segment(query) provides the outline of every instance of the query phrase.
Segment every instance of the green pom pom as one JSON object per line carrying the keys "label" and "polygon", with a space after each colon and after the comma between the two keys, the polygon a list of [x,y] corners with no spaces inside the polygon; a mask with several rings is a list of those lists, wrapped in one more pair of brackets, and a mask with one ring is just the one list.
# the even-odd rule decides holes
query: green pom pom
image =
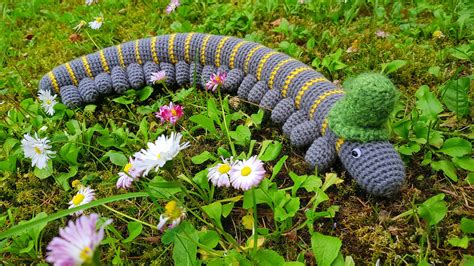
{"label": "green pom pom", "polygon": [[344,83],[344,88],[346,92],[345,97],[337,102],[330,111],[328,118],[330,129],[337,135],[348,140],[353,140],[366,142],[376,140],[385,140],[389,138],[389,133],[386,127],[386,123],[389,116],[394,107],[397,97],[397,90],[390,80],[381,74],[373,73],[364,73]]}

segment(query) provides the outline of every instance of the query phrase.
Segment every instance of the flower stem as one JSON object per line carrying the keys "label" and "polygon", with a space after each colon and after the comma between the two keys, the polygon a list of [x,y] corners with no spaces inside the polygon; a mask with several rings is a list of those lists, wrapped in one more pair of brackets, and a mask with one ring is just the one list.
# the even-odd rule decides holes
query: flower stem
{"label": "flower stem", "polygon": [[254,220],[253,225],[253,247],[252,256],[253,258],[256,254],[258,242],[257,227],[258,220],[257,215],[257,206],[256,199],[255,188],[252,188],[253,207],[253,216]]}
{"label": "flower stem", "polygon": [[232,153],[232,154],[235,158],[237,155],[234,144],[231,139],[230,136],[228,126],[226,121],[226,117],[225,112],[223,106],[223,102],[220,89],[219,87],[218,92],[221,108],[222,114],[224,126],[229,143]]}
{"label": "flower stem", "polygon": [[[212,223],[208,223],[202,216],[197,214],[189,209],[188,210],[189,212],[198,219],[213,229],[215,229],[218,234],[225,239],[237,250],[242,252],[247,255],[246,249],[242,249],[240,245],[238,245],[237,241],[231,236],[221,228],[217,226]],[[188,197],[199,210],[201,213],[205,213],[205,212],[200,203],[196,201],[196,199],[190,195],[186,188],[181,184],[180,183],[182,192]]]}
{"label": "flower stem", "polygon": [[129,219],[137,222],[147,226],[153,229],[157,229],[157,227],[156,226],[143,221],[139,220],[121,212],[110,207],[104,204],[100,206],[102,206],[109,210],[113,212]]}

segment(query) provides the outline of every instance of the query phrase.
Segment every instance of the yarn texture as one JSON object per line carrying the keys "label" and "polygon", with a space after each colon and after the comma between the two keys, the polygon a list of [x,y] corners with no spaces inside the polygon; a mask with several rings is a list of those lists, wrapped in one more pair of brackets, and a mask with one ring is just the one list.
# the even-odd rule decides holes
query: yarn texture
{"label": "yarn texture", "polygon": [[306,152],[305,159],[308,165],[319,172],[329,170],[337,158],[361,187],[371,194],[379,196],[390,196],[396,193],[403,184],[405,175],[403,161],[388,140],[388,134],[385,125],[396,99],[396,90],[392,83],[380,74],[364,73],[346,82],[343,90],[307,65],[285,54],[273,50],[260,44],[233,37],[196,33],[176,33],[126,42],[76,59],[56,67],[42,77],[38,88],[59,94],[63,103],[70,108],[77,108],[88,103],[100,101],[106,95],[123,93],[129,89],[140,89],[144,86],[162,86],[151,82],[153,73],[163,71],[166,78],[163,82],[171,89],[174,85],[204,88],[211,75],[224,72],[228,75],[220,91],[234,94],[248,102],[254,103],[271,112],[270,119],[282,127],[283,133],[297,149]]}
{"label": "yarn texture", "polygon": [[345,97],[336,103],[331,110],[328,118],[330,128],[339,136],[347,140],[353,140],[365,142],[377,140],[387,140],[389,135],[386,124],[389,114],[393,110],[397,96],[395,87],[389,79],[380,74],[374,73],[364,73],[345,83],[344,86],[346,93]]}

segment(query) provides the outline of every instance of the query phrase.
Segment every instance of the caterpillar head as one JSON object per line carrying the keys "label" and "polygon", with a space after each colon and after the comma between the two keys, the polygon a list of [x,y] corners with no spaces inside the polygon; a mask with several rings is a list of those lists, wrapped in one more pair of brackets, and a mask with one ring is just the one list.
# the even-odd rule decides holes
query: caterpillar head
{"label": "caterpillar head", "polygon": [[405,169],[404,164],[396,150],[393,148],[392,144],[387,141],[358,142],[354,141],[345,141],[339,148],[338,156],[345,168],[356,181],[359,185],[373,195],[389,197],[398,192],[403,184],[405,175]]}
{"label": "caterpillar head", "polygon": [[399,155],[388,141],[389,133],[386,125],[389,115],[393,109],[398,95],[396,88],[389,79],[378,73],[364,73],[346,81],[344,85],[346,95],[334,105],[329,114],[328,119],[330,129],[341,139],[346,140],[336,148],[340,158],[345,167],[361,186],[371,193],[380,196],[389,196],[399,190],[403,183],[405,174],[404,165]]}

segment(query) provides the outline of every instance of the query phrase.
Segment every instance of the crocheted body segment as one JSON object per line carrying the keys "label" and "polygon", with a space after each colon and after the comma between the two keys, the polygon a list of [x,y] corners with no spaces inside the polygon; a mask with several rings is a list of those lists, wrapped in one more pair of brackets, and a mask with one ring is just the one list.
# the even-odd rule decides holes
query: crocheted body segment
{"label": "crocheted body segment", "polygon": [[[195,84],[204,88],[212,73],[227,72],[227,78],[222,87],[223,91],[236,94],[242,98],[271,110],[271,120],[276,123],[282,125],[283,132],[290,138],[292,144],[303,149],[307,149],[305,158],[308,163],[320,171],[327,170],[338,156],[345,168],[367,192],[381,196],[389,196],[397,192],[404,182],[404,166],[398,154],[389,142],[366,139],[347,139],[340,134],[336,134],[331,128],[343,128],[342,132],[350,132],[363,127],[347,126],[347,118],[361,118],[361,113],[353,112],[349,115],[340,115],[328,122],[328,115],[334,105],[339,102],[345,105],[354,101],[343,101],[345,93],[317,71],[297,60],[259,44],[233,37],[194,33],[178,33],[137,40],[104,49],[95,53],[78,58],[55,68],[43,77],[39,86],[41,90],[48,90],[60,94],[63,103],[72,108],[97,101],[105,95],[114,93],[119,94],[130,88],[139,89],[146,85],[152,85],[150,78],[153,72],[165,71],[167,85],[180,85]],[[357,94],[356,99],[364,96],[363,89]]]}

